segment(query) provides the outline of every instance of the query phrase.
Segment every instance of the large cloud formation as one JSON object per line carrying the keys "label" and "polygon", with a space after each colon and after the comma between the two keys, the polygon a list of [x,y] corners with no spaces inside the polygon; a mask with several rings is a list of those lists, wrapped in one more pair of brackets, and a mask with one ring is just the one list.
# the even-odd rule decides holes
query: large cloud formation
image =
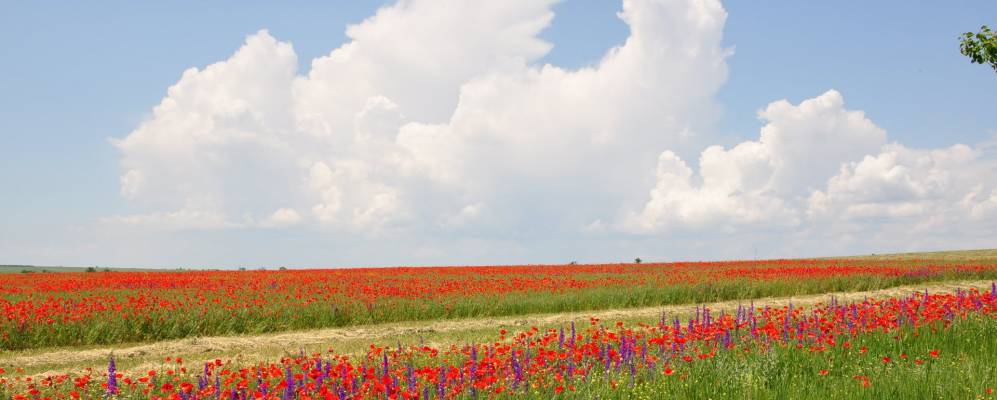
{"label": "large cloud formation", "polygon": [[[698,235],[768,232],[771,238],[803,243],[875,232],[884,237],[959,230],[951,240],[992,235],[997,199],[994,159],[987,144],[918,151],[888,141],[887,134],[860,111],[846,109],[842,94],[832,90],[796,104],[780,99],[758,112],[764,123],[757,138],[726,149],[715,145],[712,126],[719,113],[714,95],[726,79],[729,50],[721,45],[726,13],[718,0],[624,0],[620,17],[630,28],[630,36],[591,67],[568,69],[538,62],[552,47],[537,36],[552,22],[554,0],[483,2],[435,0],[404,0],[347,29],[348,43],[312,61],[307,73],[299,73],[294,48],[261,29],[227,60],[186,71],[143,124],[115,144],[122,152],[121,192],[137,212],[108,219],[112,222],[175,229],[290,229],[296,226],[368,237],[388,235],[400,240],[417,235],[464,235],[504,240],[527,233],[565,237],[670,238]],[[683,161],[699,155],[696,167]]]}

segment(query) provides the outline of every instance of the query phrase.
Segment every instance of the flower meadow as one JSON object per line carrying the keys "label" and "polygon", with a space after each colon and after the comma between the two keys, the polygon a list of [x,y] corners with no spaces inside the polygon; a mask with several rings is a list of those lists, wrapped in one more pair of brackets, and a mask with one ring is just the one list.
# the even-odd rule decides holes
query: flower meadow
{"label": "flower meadow", "polygon": [[684,319],[662,315],[658,323],[632,325],[594,319],[551,329],[532,328],[519,332],[497,331],[493,341],[435,347],[427,344],[386,348],[373,345],[360,356],[341,355],[331,349],[325,354],[301,354],[266,363],[242,365],[230,360],[212,359],[195,361],[167,358],[163,367],[129,374],[118,372],[112,355],[107,370],[25,377],[0,370],[0,396],[16,399],[112,398],[193,399],[334,399],[575,398],[992,398],[997,376],[997,284],[987,291],[970,290],[936,294],[923,292],[897,297],[842,304],[834,299],[811,307],[757,307],[749,302],[728,313],[698,307],[694,316]]}
{"label": "flower meadow", "polygon": [[959,279],[997,279],[997,259],[950,262],[931,260],[806,259],[790,260],[630,264],[449,267],[423,267],[266,271],[193,271],[0,274],[0,350],[139,342],[212,335],[248,334],[390,322],[591,310],[624,307],[639,307],[885,288],[899,285]]}

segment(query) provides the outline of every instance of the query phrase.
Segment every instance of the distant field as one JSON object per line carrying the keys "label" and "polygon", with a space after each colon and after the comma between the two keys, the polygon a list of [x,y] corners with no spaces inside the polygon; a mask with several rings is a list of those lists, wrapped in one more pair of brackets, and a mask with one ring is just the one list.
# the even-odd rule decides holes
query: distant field
{"label": "distant field", "polygon": [[[858,259],[881,260],[909,260],[907,259],[952,261],[963,260],[997,260],[997,249],[979,249],[973,250],[895,253],[824,257],[817,259]],[[0,273],[43,272],[85,272],[88,267],[45,266],[23,265],[0,265]],[[93,266],[98,272],[107,270],[121,272],[166,272],[179,270],[179,268],[126,268]],[[189,271],[205,270],[196,268],[185,268]],[[235,270],[235,268],[224,268],[221,270]],[[652,259],[649,263],[655,263]],[[268,268],[275,270],[276,268]]]}
{"label": "distant field", "polygon": [[[35,273],[58,272],[86,272],[89,267],[74,267],[52,266],[13,265],[0,265],[0,274],[5,273]],[[117,272],[146,272],[157,271],[153,269],[133,268],[116,268],[92,267],[98,272],[110,271]]]}
{"label": "distant field", "polygon": [[944,251],[928,252],[897,253],[889,254],[876,254],[834,257],[830,258],[851,259],[891,260],[909,260],[913,259],[930,260],[955,261],[997,259],[997,249],[979,249],[975,250]]}

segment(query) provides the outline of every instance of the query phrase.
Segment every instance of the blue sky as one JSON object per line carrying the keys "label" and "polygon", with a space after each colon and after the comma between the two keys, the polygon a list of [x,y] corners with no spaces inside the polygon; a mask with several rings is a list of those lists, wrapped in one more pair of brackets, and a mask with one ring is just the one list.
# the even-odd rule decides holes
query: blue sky
{"label": "blue sky", "polygon": [[[339,2],[301,4],[293,9],[276,2],[184,2],[165,4],[122,2],[59,4],[52,2],[9,3],[0,18],[0,33],[9,39],[2,53],[4,67],[0,79],[0,141],[5,155],[0,160],[0,183],[6,190],[0,198],[0,249],[7,253],[0,263],[168,265],[174,263],[215,263],[234,265],[263,263],[314,264],[378,264],[405,263],[406,251],[386,254],[373,245],[384,237],[366,239],[365,250],[338,258],[315,248],[346,245],[319,227],[272,231],[249,229],[152,234],[127,246],[146,250],[116,255],[104,250],[118,242],[118,232],[79,248],[89,230],[114,230],[101,224],[109,217],[141,211],[121,195],[122,153],[108,138],[125,138],[147,119],[185,69],[225,60],[251,35],[264,28],[277,40],[292,43],[298,60],[298,75],[308,74],[311,61],[346,43],[345,26],[365,20],[386,2]],[[788,99],[793,105],[833,88],[844,96],[847,109],[861,111],[893,140],[913,149],[945,148],[959,142],[973,147],[997,136],[997,113],[993,112],[997,82],[991,69],[970,63],[958,53],[957,34],[996,21],[997,4],[988,0],[958,3],[846,2],[727,2],[722,46],[735,50],[726,60],[728,76],[711,97],[721,110],[709,127],[710,143],[730,147],[756,138],[762,124],[756,113],[774,100]],[[607,50],[624,42],[630,30],[617,15],[622,5],[614,1],[568,0],[552,6],[555,18],[538,36],[554,47],[530,65],[548,63],[570,69],[597,65]],[[517,234],[531,227],[487,227],[468,235],[490,250],[458,252],[437,245],[425,261],[446,263],[547,262],[571,257],[570,250],[595,240],[618,243],[588,258],[609,259],[652,248],[670,234],[639,236],[616,234],[594,238],[566,236],[537,248]],[[270,255],[251,251],[259,243],[291,243]],[[206,251],[189,238],[203,235],[221,250]],[[506,244],[520,250],[515,257],[495,257]],[[768,245],[770,255],[801,255],[807,248],[782,252]],[[710,257],[709,251],[678,252],[677,257]],[[717,256],[749,256],[744,248]],[[847,244],[841,251],[876,250]],[[989,232],[993,223],[984,223],[982,232]],[[560,231],[551,231],[544,237],[558,237]],[[735,229],[750,234],[754,227]],[[685,161],[695,169],[695,159]]]}

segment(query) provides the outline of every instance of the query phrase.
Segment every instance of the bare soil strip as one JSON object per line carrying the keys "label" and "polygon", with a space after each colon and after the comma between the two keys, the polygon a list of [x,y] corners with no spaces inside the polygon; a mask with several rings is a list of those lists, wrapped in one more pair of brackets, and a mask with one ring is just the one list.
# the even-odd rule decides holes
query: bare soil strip
{"label": "bare soil strip", "polygon": [[[222,354],[237,356],[239,360],[251,362],[273,357],[283,351],[330,346],[338,348],[346,342],[361,346],[375,342],[393,342],[397,338],[408,338],[430,336],[434,344],[449,337],[467,339],[461,332],[490,331],[492,336],[499,328],[519,329],[535,326],[543,328],[566,324],[572,321],[583,322],[592,317],[610,321],[654,320],[664,312],[670,315],[686,315],[695,311],[696,303],[631,309],[620,309],[453,320],[437,320],[322,329],[247,336],[198,337],[136,345],[113,346],[87,349],[47,349],[0,353],[0,365],[15,367],[48,369],[66,366],[102,365],[112,352],[117,359],[131,359],[136,361],[130,369],[137,370],[161,363],[165,357],[192,354],[207,358]],[[790,303],[799,306],[808,306],[818,303],[826,303],[832,296],[842,303],[861,301],[865,298],[879,298],[903,295],[926,290],[933,293],[972,289],[986,290],[991,286],[991,281],[953,281],[941,283],[932,283],[861,292],[844,292],[776,298],[746,299],[704,304],[716,313],[722,310],[733,311],[741,304],[752,302],[757,306],[780,306]]]}

